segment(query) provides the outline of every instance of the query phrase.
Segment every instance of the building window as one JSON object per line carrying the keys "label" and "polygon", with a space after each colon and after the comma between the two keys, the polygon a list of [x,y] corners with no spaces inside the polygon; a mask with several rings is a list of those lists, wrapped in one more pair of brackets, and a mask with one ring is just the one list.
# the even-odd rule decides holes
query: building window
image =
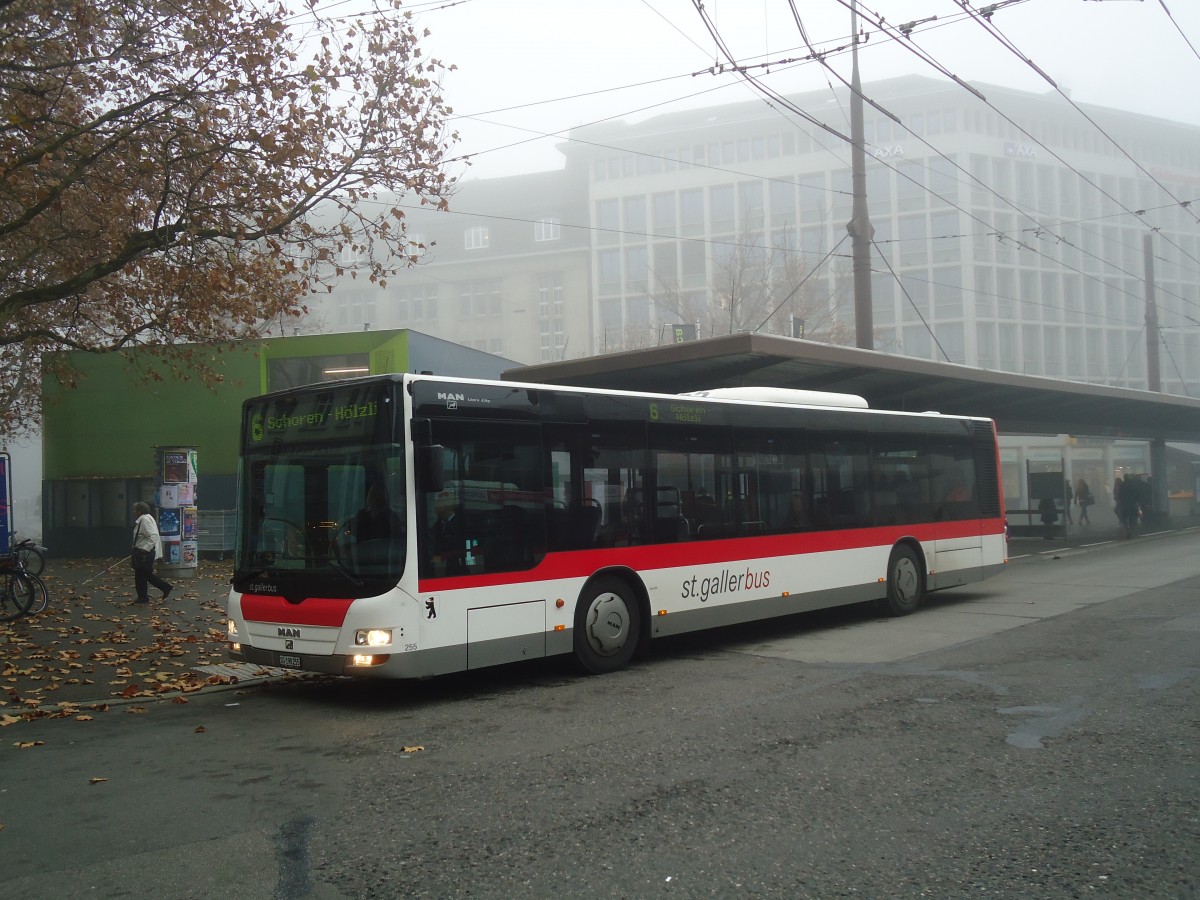
{"label": "building window", "polygon": [[561,235],[561,225],[560,220],[556,218],[547,217],[539,220],[534,223],[534,238],[535,242],[555,241],[560,239]]}
{"label": "building window", "polygon": [[961,260],[960,245],[961,238],[959,232],[959,213],[956,211],[932,213],[930,217],[930,226],[933,263],[959,262]]}
{"label": "building window", "polygon": [[376,313],[376,299],[379,293],[378,288],[367,288],[367,289],[343,292],[340,296],[335,294],[337,324],[341,327],[378,324]]}
{"label": "building window", "polygon": [[628,292],[645,292],[648,288],[648,249],[643,246],[625,248],[625,261],[626,269],[625,276],[626,282],[625,287]]}
{"label": "building window", "polygon": [[267,377],[268,389],[272,391],[370,374],[369,355],[365,353],[354,354],[272,359],[267,360]]}
{"label": "building window", "polygon": [[738,186],[742,233],[754,233],[762,230],[765,207],[763,181],[740,182]]}
{"label": "building window", "polygon": [[653,221],[653,228],[656,235],[661,236],[672,236],[676,234],[676,201],[674,193],[661,193],[653,195],[652,199]]}
{"label": "building window", "polygon": [[684,288],[703,288],[707,282],[706,270],[705,245],[697,242],[687,242],[682,245],[682,272]]}
{"label": "building window", "polygon": [[613,198],[598,200],[596,204],[596,217],[597,239],[599,243],[606,244],[616,243],[619,239],[620,222],[619,217],[619,201]]}
{"label": "building window", "polygon": [[424,256],[428,249],[428,242],[427,237],[424,233],[416,232],[408,232],[407,237],[408,243],[407,252],[410,257],[419,257]]}
{"label": "building window", "polygon": [[711,211],[711,230],[713,234],[732,234],[735,230],[735,194],[733,185],[721,185],[710,188],[709,195]]}
{"label": "building window", "polygon": [[928,237],[926,227],[926,217],[922,214],[912,216],[905,216],[898,219],[901,265],[907,267],[927,264],[928,259]]}
{"label": "building window", "polygon": [[615,294],[620,292],[621,282],[621,269],[620,252],[616,250],[607,250],[599,252],[599,294]]}
{"label": "building window", "polygon": [[437,309],[438,287],[434,285],[415,285],[402,288],[397,291],[396,309],[398,323],[404,325],[412,322],[437,321]]}
{"label": "building window", "polygon": [[538,274],[537,279],[538,317],[545,318],[563,315],[563,275],[560,271]]}
{"label": "building window", "polygon": [[484,249],[488,247],[490,242],[489,237],[489,231],[487,226],[472,226],[465,231],[465,238],[464,245],[466,250],[473,250]]}
{"label": "building window", "polygon": [[625,239],[629,241],[639,241],[644,240],[647,227],[646,201],[644,196],[627,197],[623,199],[624,211],[624,221]]}
{"label": "building window", "polygon": [[699,189],[691,189],[680,192],[680,199],[682,234],[689,236],[703,234],[704,230],[704,204],[703,191]]}
{"label": "building window", "polygon": [[501,311],[501,282],[497,279],[462,282],[458,285],[459,301],[459,317],[463,318],[499,315]]}

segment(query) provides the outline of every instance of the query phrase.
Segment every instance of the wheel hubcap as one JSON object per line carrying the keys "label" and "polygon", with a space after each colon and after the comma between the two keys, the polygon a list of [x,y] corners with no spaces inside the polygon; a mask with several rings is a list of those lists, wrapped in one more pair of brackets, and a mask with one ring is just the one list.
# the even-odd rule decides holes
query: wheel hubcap
{"label": "wheel hubcap", "polygon": [[604,593],[594,599],[588,611],[587,630],[589,641],[595,651],[603,655],[611,655],[621,651],[627,638],[629,623],[629,614],[623,599],[614,593]]}
{"label": "wheel hubcap", "polygon": [[919,582],[919,577],[916,568],[911,559],[904,557],[897,560],[893,574],[894,586],[897,596],[906,603],[910,602],[916,598]]}

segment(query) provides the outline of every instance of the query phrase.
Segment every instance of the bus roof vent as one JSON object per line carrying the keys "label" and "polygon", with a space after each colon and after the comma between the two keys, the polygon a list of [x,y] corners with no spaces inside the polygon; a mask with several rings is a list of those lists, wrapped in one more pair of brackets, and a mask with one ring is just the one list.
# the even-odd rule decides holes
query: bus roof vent
{"label": "bus roof vent", "polygon": [[851,394],[772,387],[746,386],[721,388],[701,391],[687,392],[681,395],[717,399],[722,399],[810,406],[825,406],[866,409],[870,406],[863,397]]}

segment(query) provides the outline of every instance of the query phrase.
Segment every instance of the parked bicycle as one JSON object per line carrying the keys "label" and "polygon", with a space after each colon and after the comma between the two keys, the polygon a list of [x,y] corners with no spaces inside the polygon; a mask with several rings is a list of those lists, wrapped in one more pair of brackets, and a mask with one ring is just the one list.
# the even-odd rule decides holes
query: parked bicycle
{"label": "parked bicycle", "polygon": [[[48,592],[40,576],[44,566],[44,558],[40,552],[45,548],[40,548],[30,540],[26,539],[10,547],[8,554],[0,557],[0,621],[11,621],[24,615],[41,613],[48,604]],[[32,560],[38,571],[31,571],[26,565],[26,559]]]}
{"label": "parked bicycle", "polygon": [[[0,621],[11,621],[29,613],[39,598],[39,586],[34,581],[35,576],[31,576],[20,568],[20,564],[15,562],[15,556],[5,560],[0,560]],[[40,588],[41,595],[45,593],[44,584]]]}
{"label": "parked bicycle", "polygon": [[35,543],[32,539],[26,538],[12,545],[12,550],[20,559],[26,572],[32,575],[40,577],[45,569],[45,556],[46,548]]}

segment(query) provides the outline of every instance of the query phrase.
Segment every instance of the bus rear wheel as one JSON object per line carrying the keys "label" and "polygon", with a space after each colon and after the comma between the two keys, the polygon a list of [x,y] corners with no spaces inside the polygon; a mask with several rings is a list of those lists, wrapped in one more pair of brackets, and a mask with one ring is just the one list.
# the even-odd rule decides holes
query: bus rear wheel
{"label": "bus rear wheel", "polygon": [[893,550],[888,564],[886,597],[880,603],[882,611],[892,616],[908,615],[918,608],[924,592],[924,576],[917,554],[910,546],[898,545]]}
{"label": "bus rear wheel", "polygon": [[573,637],[574,657],[585,672],[592,674],[602,674],[623,668],[630,662],[637,648],[642,628],[641,614],[634,593],[628,584],[618,578],[602,578],[593,583],[580,598],[575,611]]}

